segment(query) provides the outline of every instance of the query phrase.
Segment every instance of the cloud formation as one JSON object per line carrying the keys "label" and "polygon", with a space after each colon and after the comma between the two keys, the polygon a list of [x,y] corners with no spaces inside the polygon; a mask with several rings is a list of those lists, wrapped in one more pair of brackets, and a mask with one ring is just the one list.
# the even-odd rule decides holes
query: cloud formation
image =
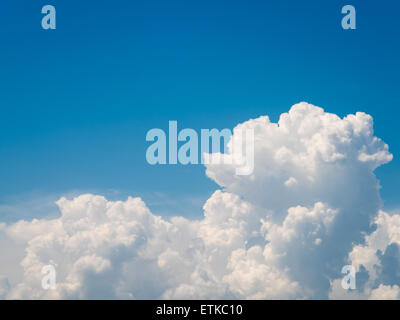
{"label": "cloud formation", "polygon": [[[57,202],[61,216],[51,220],[20,221],[9,225],[0,224],[0,247],[14,246],[16,254],[0,266],[0,298],[16,299],[20,298],[35,299],[47,298],[62,299],[118,298],[127,299],[159,298],[206,299],[218,298],[247,299],[344,298],[399,299],[399,275],[397,270],[400,262],[400,215],[390,215],[380,210],[379,183],[373,171],[378,167],[392,160],[386,144],[374,136],[372,117],[362,112],[342,118],[309,104],[299,103],[281,116],[278,123],[271,123],[267,115],[238,125],[223,157],[234,157],[235,146],[242,139],[234,134],[242,129],[253,129],[255,138],[254,171],[250,176],[235,175],[235,164],[207,165],[206,175],[221,186],[204,204],[204,217],[199,220],[190,220],[183,217],[164,218],[154,215],[140,198],[129,198],[125,201],[109,201],[102,196],[87,194],[70,199],[62,198]],[[356,266],[358,278],[357,290],[349,292],[341,287],[341,270],[346,263]],[[48,264],[57,265],[57,290],[45,290],[41,289],[42,267]],[[18,257],[22,272],[9,275],[10,264],[16,266]]]}

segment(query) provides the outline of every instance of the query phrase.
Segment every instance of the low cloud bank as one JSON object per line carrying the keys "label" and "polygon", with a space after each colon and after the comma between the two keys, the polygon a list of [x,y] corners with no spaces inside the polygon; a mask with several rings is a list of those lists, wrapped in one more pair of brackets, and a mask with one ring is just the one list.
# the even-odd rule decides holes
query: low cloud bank
{"label": "low cloud bank", "polygon": [[[0,298],[22,299],[142,299],[146,298],[185,299],[293,299],[300,298],[399,299],[400,231],[400,215],[390,215],[382,211],[379,193],[379,182],[374,174],[376,168],[393,160],[386,144],[373,135],[373,118],[362,112],[342,118],[307,103],[299,103],[281,116],[278,123],[272,123],[267,116],[250,120],[237,126],[233,131],[250,128],[254,130],[255,146],[253,175],[241,176],[235,174],[235,165],[207,165],[206,175],[221,186],[204,204],[204,217],[199,220],[190,220],[183,217],[164,218],[154,215],[140,198],[129,198],[125,201],[109,201],[102,196],[86,194],[71,199],[61,198],[57,203],[61,213],[60,217],[50,220],[19,221],[12,224],[0,224],[0,245],[4,257],[0,266]],[[345,291],[341,285],[342,267],[350,263],[357,269],[357,290]],[[42,266],[53,264],[57,272],[57,290],[45,290],[41,288]],[[234,135],[223,158],[232,156],[235,140]]]}

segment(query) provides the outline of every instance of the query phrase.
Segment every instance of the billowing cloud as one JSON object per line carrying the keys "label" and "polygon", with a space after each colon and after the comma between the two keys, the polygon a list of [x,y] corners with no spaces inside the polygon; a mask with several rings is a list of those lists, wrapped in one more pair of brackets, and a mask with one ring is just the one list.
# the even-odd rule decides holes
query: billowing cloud
{"label": "billowing cloud", "polygon": [[[369,235],[366,235],[364,243],[354,246],[348,256],[347,263],[353,265],[358,273],[366,275],[366,280],[359,289],[358,293],[362,298],[379,299],[400,299],[400,290],[398,284],[400,284],[400,215],[393,215],[380,211],[375,219],[374,223],[376,230]],[[341,287],[334,286],[329,296],[341,299],[354,297],[346,295]]]}
{"label": "billowing cloud", "polygon": [[[278,123],[272,123],[267,116],[250,120],[236,127],[225,157],[234,157],[235,143],[242,143],[236,133],[243,129],[253,129],[255,138],[254,171],[250,176],[235,175],[235,164],[208,164],[206,174],[221,186],[205,203],[203,219],[191,220],[182,217],[164,218],[154,215],[140,198],[129,198],[125,201],[109,201],[101,196],[86,194],[71,199],[61,198],[57,203],[61,213],[59,218],[25,221],[0,225],[0,246],[15,246],[15,252],[24,252],[19,262],[21,272],[9,275],[10,263],[15,263],[17,255],[0,266],[0,298],[26,298],[30,299],[51,298],[120,298],[124,299],[161,298],[209,299],[216,298],[265,299],[320,298],[399,298],[398,275],[400,239],[400,215],[391,215],[380,211],[379,182],[374,174],[375,168],[392,160],[386,144],[374,136],[372,118],[364,112],[342,118],[309,104],[299,103],[281,116]],[[346,264],[353,264],[363,280],[356,290],[346,292],[341,286],[341,269]],[[44,290],[41,286],[43,265],[54,264],[57,272],[57,290]]]}

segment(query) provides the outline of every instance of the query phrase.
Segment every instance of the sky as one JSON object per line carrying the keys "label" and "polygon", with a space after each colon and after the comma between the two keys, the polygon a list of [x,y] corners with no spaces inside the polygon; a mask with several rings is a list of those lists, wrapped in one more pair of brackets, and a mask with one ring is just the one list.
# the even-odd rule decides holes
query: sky
{"label": "sky", "polygon": [[[399,3],[392,1],[351,0],[267,1],[122,1],[48,1],[1,1],[0,9],[0,299],[400,299],[400,202],[397,194],[400,186],[399,87]],[[236,175],[237,164],[215,165],[150,165],[146,160],[146,132],[157,127],[168,132],[169,121],[177,121],[178,129],[252,129],[254,134],[254,172],[250,175]],[[56,30],[41,29],[42,7],[48,3],[56,7]],[[349,4],[356,8],[356,30],[342,29],[342,6]],[[357,274],[357,288],[349,290],[342,283],[344,265]],[[51,290],[43,284],[44,267],[57,273],[57,285]],[[238,130],[222,157],[229,159],[237,155]]]}
{"label": "sky", "polygon": [[146,132],[153,128],[168,129],[168,120],[178,120],[178,128],[233,128],[237,123],[268,114],[274,121],[293,104],[305,101],[342,116],[362,110],[374,117],[376,134],[390,146],[395,160],[375,171],[382,184],[381,196],[388,211],[399,207],[400,160],[397,155],[400,148],[397,109],[400,102],[399,77],[399,3],[392,1],[351,1],[357,11],[357,30],[341,29],[341,9],[346,1],[174,1],[51,1],[57,12],[57,30],[42,30],[41,23],[43,1],[24,1],[2,1],[0,13],[1,48],[0,53],[0,213],[9,221],[41,214],[41,207],[34,204],[37,198],[51,203],[61,195],[89,192],[105,194],[114,199],[124,199],[129,195],[140,195],[156,213],[168,215],[201,216],[203,203],[218,186],[204,175],[205,169],[202,165],[151,166],[146,162],[145,152],[150,143],[145,141]]}

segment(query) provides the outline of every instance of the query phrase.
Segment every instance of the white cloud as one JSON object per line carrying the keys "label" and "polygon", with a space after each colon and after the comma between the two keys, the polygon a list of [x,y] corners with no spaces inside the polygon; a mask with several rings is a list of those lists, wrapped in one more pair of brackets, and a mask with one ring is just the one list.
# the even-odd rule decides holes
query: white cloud
{"label": "white cloud", "polygon": [[[376,226],[376,230],[370,234],[365,236],[365,244],[355,245],[348,256],[348,261],[359,271],[364,268],[368,276],[368,280],[360,291],[366,297],[370,299],[400,299],[400,292],[399,288],[396,284],[400,279],[400,215],[393,215],[380,211],[374,221]],[[338,292],[331,292],[331,296],[336,295]],[[390,249],[395,253],[392,254]]]}
{"label": "white cloud", "polygon": [[395,285],[391,286],[386,286],[381,284],[379,287],[372,291],[371,294],[370,299],[373,300],[395,300],[400,299],[400,290],[399,286]]}
{"label": "white cloud", "polygon": [[[309,104],[301,103],[292,107],[288,113],[282,114],[278,123],[271,123],[267,116],[251,120],[237,126],[236,130],[250,128],[255,130],[255,169],[251,176],[239,176],[235,174],[235,165],[207,165],[207,175],[224,188],[215,192],[204,205],[204,217],[199,220],[191,220],[181,217],[167,219],[154,215],[140,198],[129,198],[125,201],[109,201],[103,197],[87,194],[70,199],[62,198],[57,202],[61,214],[59,218],[28,221],[0,225],[0,246],[24,248],[25,252],[19,263],[23,274],[10,275],[10,263],[16,269],[16,258],[8,258],[6,264],[0,266],[0,275],[7,276],[0,281],[0,297],[13,298],[180,298],[195,299],[226,298],[257,299],[346,297],[351,298],[397,297],[398,287],[391,283],[395,274],[385,278],[381,287],[379,283],[386,259],[394,259],[387,248],[399,244],[400,215],[389,215],[380,211],[379,183],[373,172],[375,168],[392,160],[387,145],[373,135],[373,124],[371,116],[361,113],[341,118]],[[365,285],[357,292],[340,292],[341,267],[351,261],[360,272],[365,269],[368,275]],[[41,268],[48,263],[56,264],[58,289],[45,291],[41,287]],[[225,157],[232,157],[233,144],[239,141],[234,134]],[[378,227],[374,232],[370,224],[374,218]]]}

